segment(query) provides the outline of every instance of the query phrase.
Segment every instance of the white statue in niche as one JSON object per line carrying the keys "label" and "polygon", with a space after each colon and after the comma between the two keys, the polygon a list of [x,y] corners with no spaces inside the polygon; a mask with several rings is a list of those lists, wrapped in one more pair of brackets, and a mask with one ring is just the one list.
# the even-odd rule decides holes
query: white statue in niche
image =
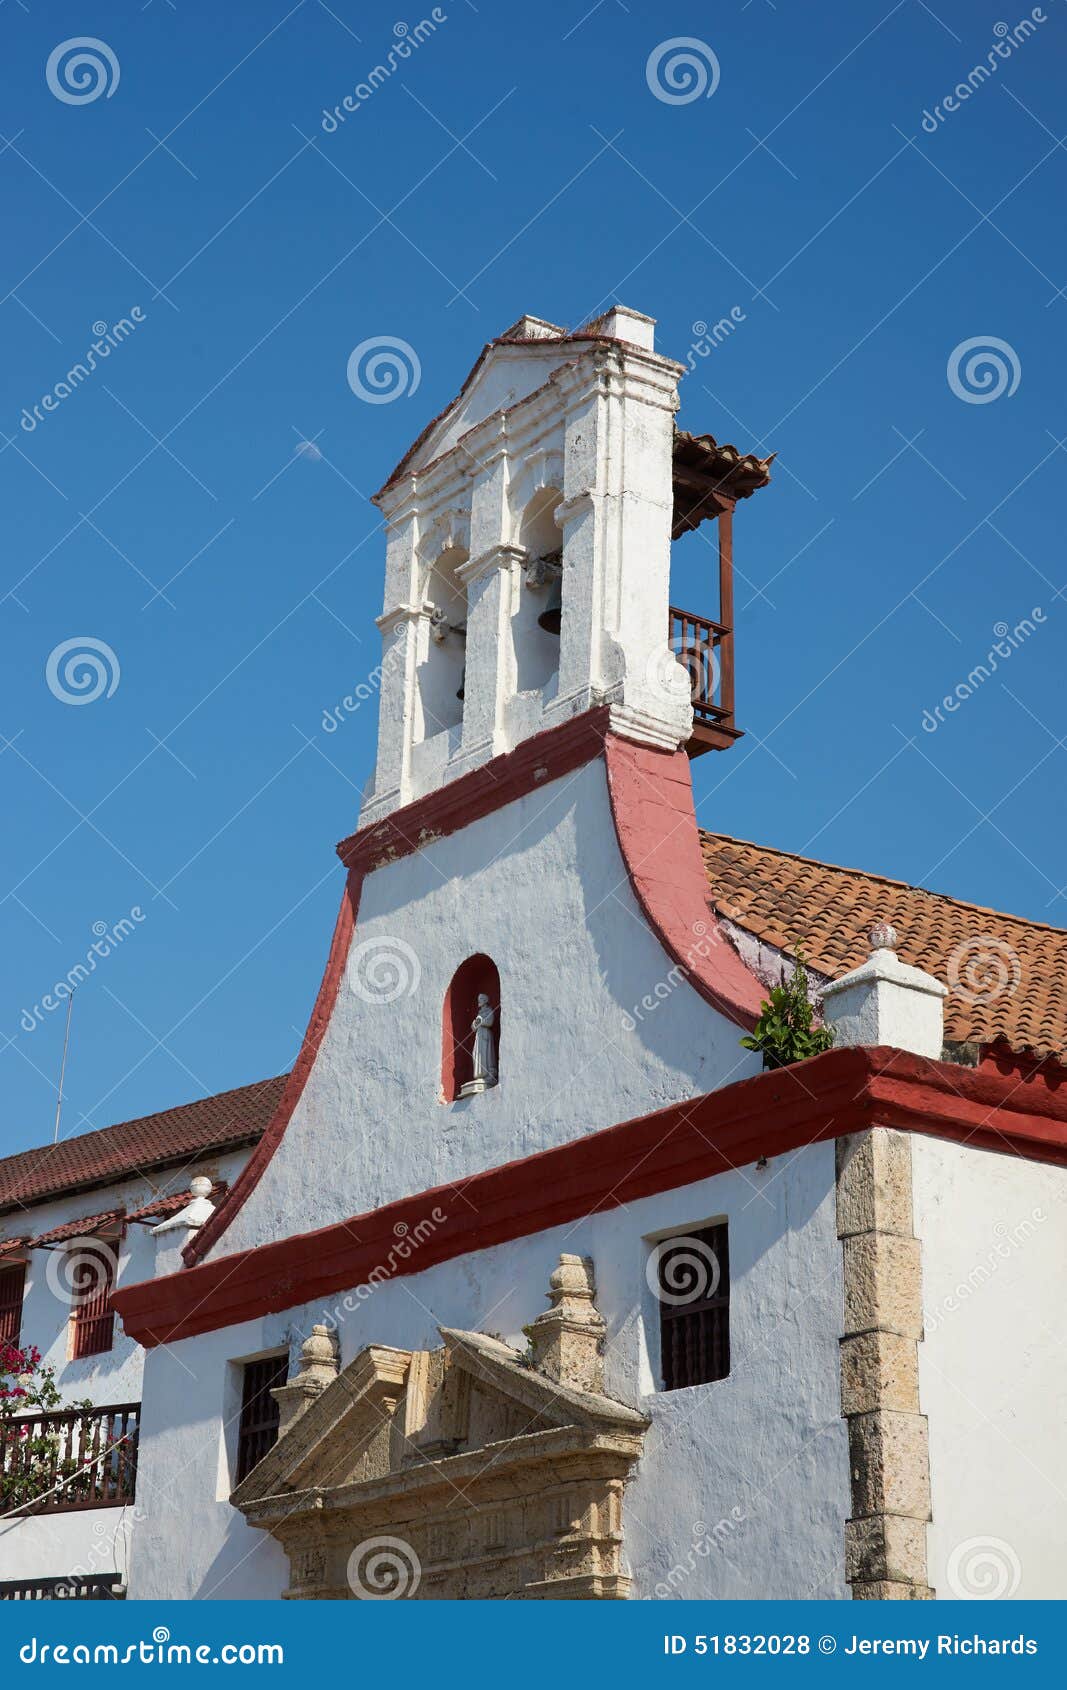
{"label": "white statue in niche", "polygon": [[496,1044],[496,1016],[486,993],[479,993],[477,1000],[477,1012],[471,1026],[471,1031],[474,1036],[472,1054],[472,1078],[463,1084],[460,1093],[461,1097],[477,1095],[498,1084]]}

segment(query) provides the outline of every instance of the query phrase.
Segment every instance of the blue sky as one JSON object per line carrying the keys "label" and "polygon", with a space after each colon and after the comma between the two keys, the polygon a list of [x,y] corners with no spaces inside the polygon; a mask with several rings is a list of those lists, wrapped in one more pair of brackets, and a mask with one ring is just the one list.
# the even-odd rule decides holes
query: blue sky
{"label": "blue sky", "polygon": [[[124,916],[134,928],[78,992],[64,1110],[65,1135],[284,1070],[293,1059],[319,979],[342,881],[332,847],[353,828],[377,733],[372,707],[324,735],[321,718],[374,667],[383,552],[371,494],[427,419],[454,394],[482,344],[525,311],[574,326],[616,298],[657,317],[659,348],[684,360],[706,324],[735,312],[736,329],[685,380],[680,424],[780,457],[772,487],[741,508],[736,526],[740,746],[694,765],[702,823],[1063,925],[1062,544],[1067,156],[1058,142],[1067,18],[1059,0],[953,111],[942,101],[1028,12],[957,0],[695,5],[545,0],[535,9],[447,0],[419,45],[332,133],[321,121],[432,10],[317,0],[151,0],[148,5],[7,3],[0,16],[6,79],[3,156],[3,636],[0,879],[2,1152],[51,1138],[63,1019],[33,1007]],[[366,338],[390,335],[415,348],[418,389],[384,406],[360,402],[345,379],[350,352]],[[649,55],[682,36],[719,80],[712,95],[670,103],[649,86]],[[101,643],[109,690],[87,705],[64,702],[59,646],[84,637]],[[932,732],[922,720],[1026,616],[1034,631]],[[134,327],[71,395],[33,414],[100,332],[126,318]],[[101,83],[63,83],[63,56],[48,78],[52,50],[81,36],[105,43]],[[679,550],[676,600],[710,609],[710,552],[693,540]],[[993,338],[993,355],[969,390],[960,346]]]}

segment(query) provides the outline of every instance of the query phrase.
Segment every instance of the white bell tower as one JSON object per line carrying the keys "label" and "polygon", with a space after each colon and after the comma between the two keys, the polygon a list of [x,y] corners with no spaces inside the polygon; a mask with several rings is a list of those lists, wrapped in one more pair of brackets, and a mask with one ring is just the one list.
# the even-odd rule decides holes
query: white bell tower
{"label": "white bell tower", "polygon": [[455,401],[426,428],[376,497],[387,526],[379,743],[375,775],[360,817],[363,827],[577,713],[608,703],[613,728],[627,737],[672,750],[688,741],[693,721],[689,677],[668,644],[674,419],[681,365],[655,352],[653,319],[618,306],[576,334],[526,316],[485,348]]}

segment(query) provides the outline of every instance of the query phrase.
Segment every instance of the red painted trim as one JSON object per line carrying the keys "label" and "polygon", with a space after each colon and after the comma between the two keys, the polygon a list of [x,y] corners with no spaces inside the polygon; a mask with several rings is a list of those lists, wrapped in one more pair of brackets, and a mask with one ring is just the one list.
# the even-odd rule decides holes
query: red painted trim
{"label": "red painted trim", "polygon": [[211,1218],[183,1251],[183,1259],[189,1268],[198,1263],[229,1225],[256,1186],[282,1138],[309,1076],[332,1012],[345,966],[359,903],[362,876],[350,870],[334,930],[325,970],[298,1056],[272,1119],[248,1161]]}
{"label": "red painted trim", "polygon": [[200,1263],[232,1221],[258,1183],[284,1135],[314,1063],[335,1002],[355,925],[364,874],[405,856],[582,766],[602,750],[608,719],[607,707],[600,707],[532,737],[514,751],[498,757],[342,842],[336,849],[350,872],[324,974],[301,1049],[276,1111],[252,1156],[213,1216],[182,1253],[188,1268]]}
{"label": "red painted trim", "polygon": [[531,737],[509,753],[504,753],[342,841],[336,849],[347,867],[368,871],[415,852],[436,839],[451,834],[515,800],[583,766],[602,750],[607,728],[608,708],[599,706]]}
{"label": "red painted trim", "polygon": [[638,904],[669,955],[685,971],[688,982],[711,1004],[738,1025],[751,1029],[759,1015],[764,989],[719,929],[700,847],[694,809],[689,759],[685,751],[661,751],[608,735],[605,750],[609,794],[618,842]]}
{"label": "red painted trim", "polygon": [[[361,1286],[376,1269],[401,1278],[439,1263],[618,1206],[816,1142],[881,1124],[1067,1167],[1067,1091],[1040,1074],[1027,1080],[935,1062],[886,1048],[835,1049],[796,1068],[768,1073],[424,1193],[322,1229],[223,1257],[181,1274],[119,1289],[113,1297],[129,1336],[149,1347],[316,1301]],[[427,1235],[399,1260],[398,1239],[416,1237],[423,1222]]]}

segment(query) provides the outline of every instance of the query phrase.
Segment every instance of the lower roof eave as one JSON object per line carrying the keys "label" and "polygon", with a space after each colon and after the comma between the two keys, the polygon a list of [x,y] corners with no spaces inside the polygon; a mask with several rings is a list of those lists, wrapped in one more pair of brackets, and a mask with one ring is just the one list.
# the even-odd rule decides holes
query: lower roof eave
{"label": "lower roof eave", "polygon": [[[881,1124],[1033,1160],[1067,1165],[1067,1092],[1039,1073],[1028,1079],[938,1062],[886,1047],[835,1049],[802,1064],[757,1076],[497,1167],[330,1225],[201,1263],[180,1273],[120,1289],[114,1299],[128,1335],[148,1348],[374,1285],[389,1262],[388,1278],[417,1274],[441,1262],[540,1232],[741,1166]],[[397,1242],[402,1222],[408,1251],[401,1260]]]}

